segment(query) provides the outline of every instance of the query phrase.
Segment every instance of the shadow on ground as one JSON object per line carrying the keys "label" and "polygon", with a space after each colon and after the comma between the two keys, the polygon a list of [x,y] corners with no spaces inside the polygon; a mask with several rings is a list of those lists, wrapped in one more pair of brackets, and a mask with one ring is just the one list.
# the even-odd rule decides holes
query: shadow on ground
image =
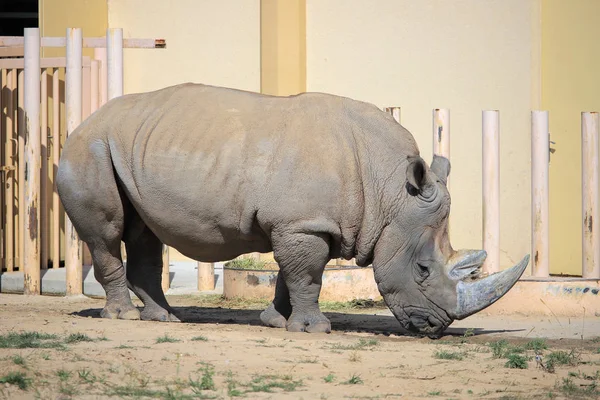
{"label": "shadow on ground", "polygon": [[[325,312],[324,314],[330,319],[333,332],[361,332],[389,336],[399,336],[410,337],[409,333],[402,329],[395,317],[382,315],[360,314],[351,314],[335,312]],[[176,313],[184,323],[213,324],[231,324],[240,325],[263,326],[259,317],[261,310],[235,309],[187,306],[189,307],[173,307]],[[448,338],[464,336],[475,336],[522,331],[522,329],[504,330],[496,330],[481,328],[455,328],[449,327],[442,338]],[[70,314],[82,317],[100,318],[100,308],[92,308]]]}

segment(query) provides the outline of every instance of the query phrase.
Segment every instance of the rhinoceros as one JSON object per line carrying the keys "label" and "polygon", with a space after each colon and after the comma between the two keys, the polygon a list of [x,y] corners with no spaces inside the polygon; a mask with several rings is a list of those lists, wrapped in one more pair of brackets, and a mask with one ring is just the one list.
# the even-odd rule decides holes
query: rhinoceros
{"label": "rhinoceros", "polygon": [[[229,260],[248,252],[272,252],[280,268],[272,304],[259,316],[264,324],[293,331],[330,332],[331,324],[318,305],[324,267],[331,258],[355,259],[358,266],[372,265],[379,292],[401,325],[410,332],[436,337],[456,319],[462,319],[489,306],[506,293],[523,274],[529,255],[514,267],[483,278],[479,272],[487,254],[481,250],[452,250],[448,235],[450,197],[446,185],[451,163],[443,157],[434,157],[430,168],[421,157],[413,136],[390,116],[371,104],[329,94],[306,93],[285,98],[213,86],[186,83],[151,92],[127,95],[111,100],[82,123],[66,140],[57,175],[58,190],[65,211],[82,240],[90,247],[96,278],[106,291],[106,304],[100,316],[108,318],[178,321],[161,288],[162,246],[169,245],[196,261],[211,262]],[[132,304],[129,288],[145,303],[141,312]],[[123,266],[120,248],[122,240],[127,248],[127,266]]]}

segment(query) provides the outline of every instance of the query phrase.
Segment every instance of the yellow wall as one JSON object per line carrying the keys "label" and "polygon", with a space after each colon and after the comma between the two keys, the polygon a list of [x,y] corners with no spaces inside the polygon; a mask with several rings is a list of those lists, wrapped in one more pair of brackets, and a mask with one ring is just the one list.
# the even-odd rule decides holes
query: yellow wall
{"label": "yellow wall", "polygon": [[[84,37],[96,37],[105,36],[107,27],[107,0],[39,0],[40,20],[40,32],[42,36],[66,36],[66,28],[72,27],[82,28],[82,33]],[[65,52],[65,48],[44,48],[42,55],[46,57],[59,56],[64,56]],[[93,49],[84,49],[84,56],[93,56]]]}
{"label": "yellow wall", "polygon": [[534,43],[539,22],[539,2],[530,0],[459,0],[453,1],[431,0],[381,0],[375,7],[372,2],[356,0],[307,0],[307,90],[339,94],[374,103],[379,106],[402,106],[402,124],[413,133],[425,158],[432,160],[432,108],[451,108],[452,209],[450,226],[452,243],[455,248],[476,248],[482,246],[482,231],[481,110],[500,109],[501,181],[501,264],[505,268],[530,252],[530,111],[539,100],[538,90],[539,50]]}
{"label": "yellow wall", "polygon": [[598,43],[600,36],[600,0],[544,0],[542,11],[542,107],[549,111],[551,139],[557,143],[553,147],[557,150],[551,155],[550,172],[550,260],[552,273],[581,274],[581,226],[582,222],[581,203],[581,141],[580,112],[585,111],[600,111],[600,47]]}
{"label": "yellow wall", "polygon": [[110,27],[123,27],[125,38],[164,38],[167,42],[167,48],[163,50],[150,50],[130,49],[124,51],[124,89],[126,93],[154,90],[167,86],[185,82],[192,82],[223,86],[255,91],[260,91],[260,9],[259,0],[218,0],[208,1],[186,0],[171,1],[157,0],[108,0],[108,18]]}
{"label": "yellow wall", "polygon": [[279,95],[290,95],[304,92],[306,88],[306,9],[305,0],[261,0],[261,92],[266,94]]}

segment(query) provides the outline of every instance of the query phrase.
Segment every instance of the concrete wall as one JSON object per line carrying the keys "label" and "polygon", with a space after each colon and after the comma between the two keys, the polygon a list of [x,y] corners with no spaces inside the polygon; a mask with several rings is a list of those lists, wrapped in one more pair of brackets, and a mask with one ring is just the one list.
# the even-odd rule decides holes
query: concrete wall
{"label": "concrete wall", "polygon": [[536,44],[539,28],[539,2],[531,0],[460,0],[452,1],[432,0],[412,1],[384,0],[376,3],[358,0],[307,0],[307,90],[329,92],[373,103],[380,107],[402,106],[402,124],[414,134],[426,161],[432,158],[432,108],[451,108],[452,208],[450,225],[452,243],[455,248],[474,248],[482,246],[481,110],[486,109],[499,109],[501,122],[501,266],[506,267],[530,252],[530,110],[539,104],[539,50]]}
{"label": "concrete wall", "polygon": [[550,253],[551,271],[555,273],[581,274],[581,239],[582,235],[581,186],[581,142],[580,111],[600,111],[600,47],[598,43],[600,36],[600,25],[597,20],[600,15],[600,2],[596,0],[544,0],[542,11],[542,107],[550,111],[550,125],[551,139],[557,143],[553,147],[557,150],[550,156]]}
{"label": "concrete wall", "polygon": [[108,27],[123,27],[124,37],[155,38],[165,38],[167,42],[167,49],[154,51],[130,49],[125,51],[124,58],[125,67],[124,80],[126,93],[155,90],[167,86],[190,81],[256,91],[260,91],[260,9],[259,0],[213,0],[209,1],[179,0],[175,2],[160,0],[108,0]]}

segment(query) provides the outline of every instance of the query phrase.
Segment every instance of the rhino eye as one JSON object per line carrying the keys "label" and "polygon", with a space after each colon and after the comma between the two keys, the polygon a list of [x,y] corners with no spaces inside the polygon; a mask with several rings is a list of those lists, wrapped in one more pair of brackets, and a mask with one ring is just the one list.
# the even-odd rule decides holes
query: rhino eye
{"label": "rhino eye", "polygon": [[420,283],[424,281],[430,274],[430,270],[429,265],[427,265],[423,263],[417,262],[416,275],[417,281]]}

